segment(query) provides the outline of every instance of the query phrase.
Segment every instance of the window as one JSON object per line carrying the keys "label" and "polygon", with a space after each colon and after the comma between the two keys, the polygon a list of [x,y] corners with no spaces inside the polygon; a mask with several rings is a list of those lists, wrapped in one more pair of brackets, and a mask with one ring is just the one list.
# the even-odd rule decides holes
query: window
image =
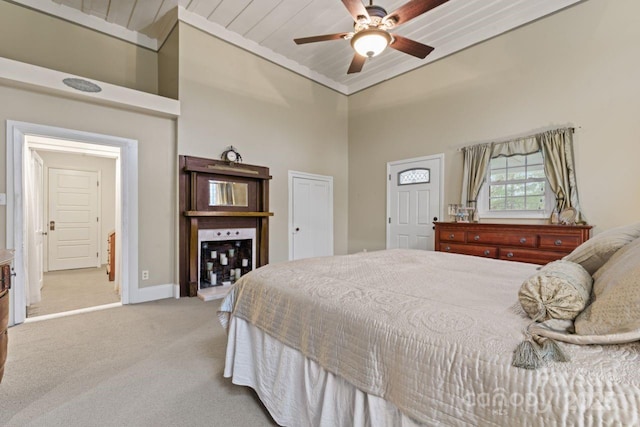
{"label": "window", "polygon": [[424,168],[416,168],[403,171],[398,173],[398,185],[403,185],[425,183],[430,183],[430,169]]}
{"label": "window", "polygon": [[480,215],[485,217],[504,218],[545,218],[549,216],[554,206],[554,198],[551,192],[545,175],[543,158],[541,151],[525,155],[516,155],[508,157],[497,157],[490,160],[486,181],[481,189],[478,204]]}

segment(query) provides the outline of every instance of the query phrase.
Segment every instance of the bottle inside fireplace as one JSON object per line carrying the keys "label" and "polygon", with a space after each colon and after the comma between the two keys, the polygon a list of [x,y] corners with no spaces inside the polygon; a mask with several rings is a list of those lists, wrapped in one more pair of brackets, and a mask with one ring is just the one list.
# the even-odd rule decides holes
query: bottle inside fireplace
{"label": "bottle inside fireplace", "polygon": [[232,284],[253,269],[252,250],[252,239],[240,239],[238,240],[214,241],[205,241],[201,242],[201,260],[199,280],[199,288],[202,289],[219,286],[227,286]]}

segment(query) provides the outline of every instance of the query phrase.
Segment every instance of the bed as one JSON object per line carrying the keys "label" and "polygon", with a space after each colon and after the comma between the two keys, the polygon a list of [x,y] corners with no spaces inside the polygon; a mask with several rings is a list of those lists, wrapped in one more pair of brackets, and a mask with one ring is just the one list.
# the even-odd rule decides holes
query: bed
{"label": "bed", "polygon": [[437,252],[398,249],[270,264],[245,276],[235,284],[220,306],[219,319],[229,332],[224,375],[236,384],[252,387],[277,423],[286,426],[407,426],[437,425],[460,426],[546,425],[640,425],[640,343],[635,342],[619,345],[561,345],[572,361],[565,363],[551,363],[534,371],[511,366],[514,348],[523,340],[523,332],[532,321],[518,304],[518,290],[524,280],[539,271],[537,265]]}

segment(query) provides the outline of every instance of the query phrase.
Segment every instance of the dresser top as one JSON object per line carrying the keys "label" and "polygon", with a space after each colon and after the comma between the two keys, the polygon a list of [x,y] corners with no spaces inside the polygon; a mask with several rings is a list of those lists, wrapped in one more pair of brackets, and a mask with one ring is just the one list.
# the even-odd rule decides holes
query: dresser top
{"label": "dresser top", "polygon": [[558,231],[561,230],[574,230],[578,229],[583,230],[589,230],[593,227],[590,225],[570,225],[548,224],[528,224],[506,223],[480,223],[444,222],[435,222],[434,224],[441,226],[466,228],[483,229],[509,229],[528,230],[526,229],[535,230],[543,230],[550,231],[554,230]]}
{"label": "dresser top", "polygon": [[14,250],[0,249],[0,264],[4,264],[8,263],[12,261],[14,257]]}

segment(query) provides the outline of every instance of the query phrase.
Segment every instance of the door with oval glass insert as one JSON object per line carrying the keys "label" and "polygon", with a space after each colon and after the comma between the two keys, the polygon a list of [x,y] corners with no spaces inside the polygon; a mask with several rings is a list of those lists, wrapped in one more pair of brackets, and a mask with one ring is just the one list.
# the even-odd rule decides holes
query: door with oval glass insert
{"label": "door with oval glass insert", "polygon": [[434,250],[434,239],[433,222],[439,218],[441,210],[442,172],[443,155],[434,156],[391,162],[387,164],[387,249],[400,248],[430,250]]}

